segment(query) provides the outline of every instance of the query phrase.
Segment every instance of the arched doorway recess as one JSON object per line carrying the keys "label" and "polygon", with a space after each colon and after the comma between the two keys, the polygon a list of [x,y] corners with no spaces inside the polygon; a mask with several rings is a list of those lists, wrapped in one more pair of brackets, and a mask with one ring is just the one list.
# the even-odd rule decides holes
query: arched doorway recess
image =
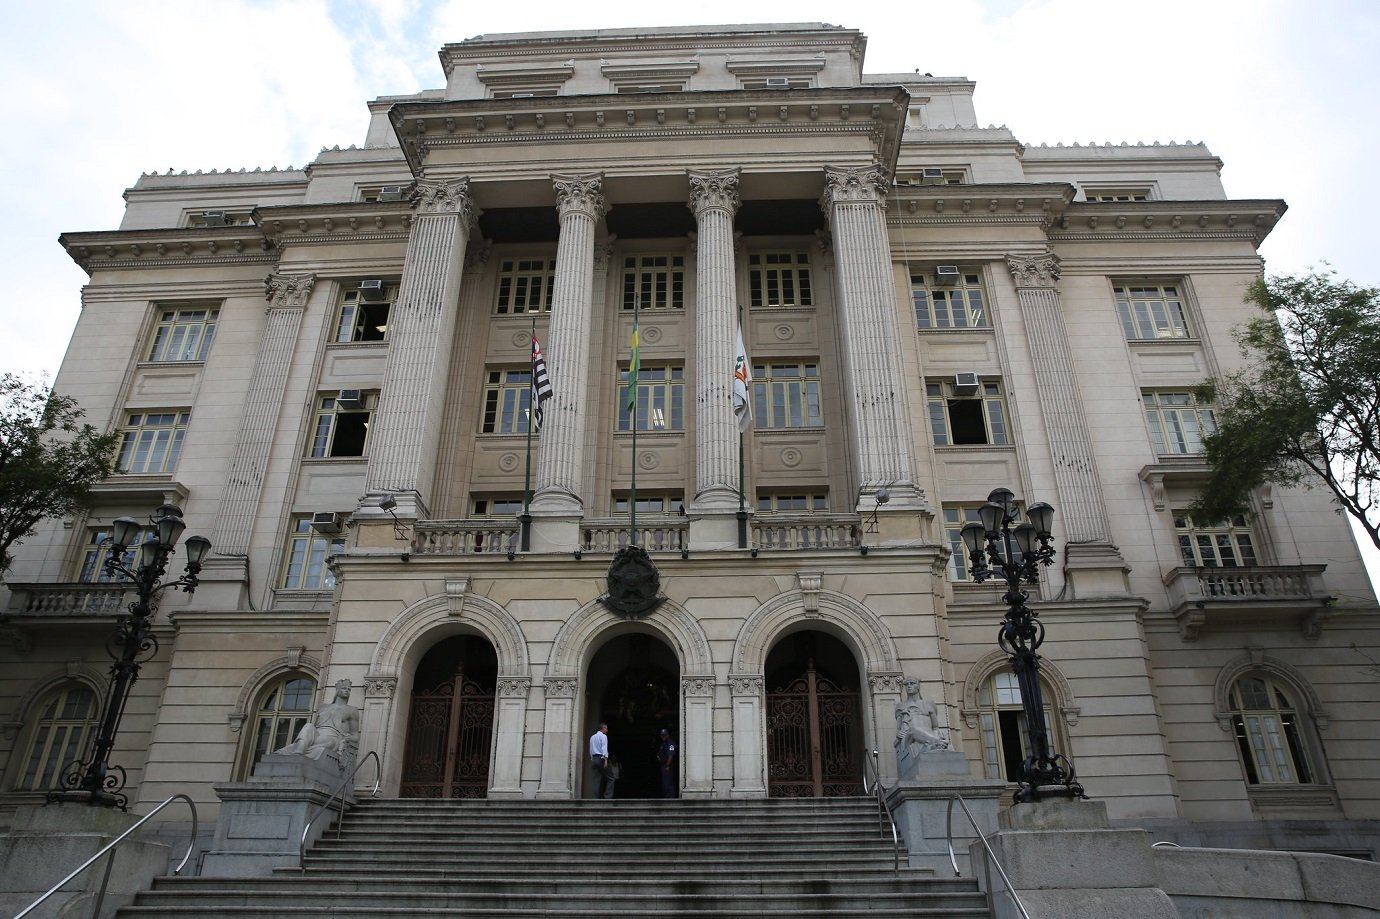
{"label": "arched doorway recess", "polygon": [[[660,781],[655,758],[659,730],[666,727],[679,741],[680,682],[679,663],[672,649],[657,636],[634,631],[613,637],[595,653],[589,664],[586,738],[595,731],[600,721],[609,723],[609,750],[622,767],[622,774],[615,787],[615,798],[654,798],[660,796]],[[583,781],[589,783],[589,775],[583,775]]]}
{"label": "arched doorway recess", "polygon": [[487,795],[492,748],[498,663],[493,646],[481,636],[460,635],[442,639],[421,658],[414,677],[400,790],[400,797],[445,798],[481,798]]}
{"label": "arched doorway recess", "polygon": [[858,666],[850,650],[836,638],[819,631],[798,631],[782,637],[768,653],[765,671],[767,692],[766,701],[768,794],[773,797],[830,797],[862,794],[865,747]]}

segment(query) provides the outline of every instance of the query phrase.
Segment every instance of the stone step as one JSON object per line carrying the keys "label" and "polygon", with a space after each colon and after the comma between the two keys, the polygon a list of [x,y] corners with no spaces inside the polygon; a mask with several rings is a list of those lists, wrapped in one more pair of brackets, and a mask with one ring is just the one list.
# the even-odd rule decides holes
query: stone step
{"label": "stone step", "polygon": [[436,875],[379,873],[326,876],[313,872],[305,877],[293,872],[267,878],[161,878],[155,888],[159,893],[309,893],[380,892],[404,886],[413,891],[442,891],[475,894],[520,887],[526,893],[560,893],[574,896],[612,894],[645,894],[650,885],[653,897],[663,892],[700,893],[717,889],[724,895],[825,893],[834,894],[882,893],[932,898],[970,897],[974,891],[970,880],[937,878],[904,869],[896,876],[845,875],[835,879],[809,879],[773,877],[734,878],[711,872],[670,877],[648,872],[639,877],[594,871],[582,879],[542,879],[537,871],[530,877],[509,873]]}
{"label": "stone step", "polygon": [[[264,906],[221,905],[212,908],[202,905],[168,904],[164,905],[123,907],[116,915],[121,919],[179,919],[184,916],[199,919],[284,919],[328,916],[339,919],[416,919],[420,916],[465,919],[585,919],[592,914],[588,904],[564,904],[551,908],[480,907],[474,906],[432,909],[421,912],[412,906],[362,907],[333,904],[326,910],[316,905],[303,906],[279,904]],[[866,904],[860,907],[856,901],[837,909],[794,906],[778,908],[756,905],[745,913],[708,906],[673,907],[662,905],[632,904],[626,909],[604,908],[602,904],[599,911],[625,919],[742,919],[747,914],[753,919],[872,919],[990,919],[991,913],[985,905],[931,907],[908,905],[898,907]]]}
{"label": "stone step", "polygon": [[[637,877],[647,874],[673,879],[683,877],[695,878],[708,874],[731,877],[744,870],[744,864],[759,872],[769,871],[772,875],[830,879],[863,874],[878,878],[890,877],[894,870],[889,851],[884,858],[838,854],[825,859],[813,856],[786,857],[767,859],[738,855],[688,861],[673,855],[638,858],[636,866],[611,869],[592,864],[588,855],[581,860],[544,857],[536,858],[531,851],[516,857],[494,857],[453,855],[448,858],[392,857],[354,853],[327,854],[314,852],[308,854],[305,864],[310,873],[388,872],[397,875],[457,877],[476,875],[499,874],[522,878],[556,877],[578,879],[583,876],[600,877]],[[300,874],[295,867],[279,871]],[[535,868],[526,867],[527,862],[534,862]]]}

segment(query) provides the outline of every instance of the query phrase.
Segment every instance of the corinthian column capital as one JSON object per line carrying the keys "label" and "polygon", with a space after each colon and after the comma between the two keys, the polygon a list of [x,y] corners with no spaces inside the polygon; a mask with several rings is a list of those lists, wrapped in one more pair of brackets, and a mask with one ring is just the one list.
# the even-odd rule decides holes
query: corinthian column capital
{"label": "corinthian column capital", "polygon": [[265,279],[265,298],[270,301],[270,309],[286,308],[303,309],[315,282],[315,274],[292,275],[274,272]]}
{"label": "corinthian column capital", "polygon": [[599,219],[607,210],[606,200],[602,192],[603,173],[580,175],[553,175],[552,180],[556,195],[558,212],[563,216],[568,213],[581,213],[593,219]]}
{"label": "corinthian column capital", "polygon": [[698,215],[706,209],[717,208],[727,211],[730,216],[735,214],[741,203],[738,193],[739,169],[713,171],[689,171],[690,199],[687,206]]}
{"label": "corinthian column capital", "polygon": [[888,191],[888,173],[881,164],[875,163],[866,167],[850,168],[826,166],[824,191],[819,204],[827,210],[831,204],[872,202],[884,205]]}
{"label": "corinthian column capital", "polygon": [[1033,256],[1007,255],[1008,268],[1015,280],[1017,288],[1053,288],[1060,277],[1061,270],[1058,257],[1052,251]]}
{"label": "corinthian column capital", "polygon": [[474,224],[480,214],[469,191],[469,178],[464,178],[447,182],[431,182],[419,181],[415,185],[411,201],[413,209],[419,214],[455,214],[460,216],[466,225]]}

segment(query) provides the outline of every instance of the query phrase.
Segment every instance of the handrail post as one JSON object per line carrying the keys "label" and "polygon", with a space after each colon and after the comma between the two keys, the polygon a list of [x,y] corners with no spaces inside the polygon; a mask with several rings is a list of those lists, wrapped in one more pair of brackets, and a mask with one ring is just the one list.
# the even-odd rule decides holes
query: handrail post
{"label": "handrail post", "polygon": [[381,762],[375,750],[367,753],[350,774],[341,783],[336,790],[305,822],[299,846],[299,871],[305,872],[305,853],[308,839],[312,826],[322,813],[329,809],[336,796],[340,796],[340,806],[337,827],[337,840],[340,832],[340,823],[343,819],[345,804],[343,791],[354,779],[362,767],[372,758],[376,768],[376,780],[370,797],[378,797],[381,783]]}
{"label": "handrail post", "polygon": [[1029,914],[997,857],[961,795],[955,794],[949,798],[946,819],[946,831],[949,856],[956,877],[962,876],[956,860],[953,842],[953,829],[952,825],[953,805],[956,801],[967,817],[987,855],[984,865],[989,904],[992,898],[992,887],[990,879],[990,869],[994,865],[1005,885],[1005,889],[1024,919],[1032,919]]}

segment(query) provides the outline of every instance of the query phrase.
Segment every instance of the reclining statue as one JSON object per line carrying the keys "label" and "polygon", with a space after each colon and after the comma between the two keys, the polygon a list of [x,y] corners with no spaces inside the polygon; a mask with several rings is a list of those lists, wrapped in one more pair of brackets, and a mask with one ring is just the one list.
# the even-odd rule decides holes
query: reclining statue
{"label": "reclining statue", "polygon": [[334,699],[320,708],[312,721],[304,725],[294,742],[274,752],[281,754],[298,754],[318,761],[325,753],[331,753],[344,757],[352,757],[358,748],[360,715],[358,709],[348,704],[351,687],[350,679],[342,679],[336,683]]}

